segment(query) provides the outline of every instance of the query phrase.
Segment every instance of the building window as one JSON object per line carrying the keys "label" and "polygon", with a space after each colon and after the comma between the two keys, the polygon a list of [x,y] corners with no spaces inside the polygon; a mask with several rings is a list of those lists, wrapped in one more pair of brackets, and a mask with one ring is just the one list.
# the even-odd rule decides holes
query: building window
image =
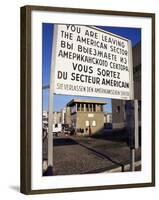
{"label": "building window", "polygon": [[99,105],[96,106],[96,111],[99,112],[101,112],[101,106]]}
{"label": "building window", "polygon": [[87,113],[89,110],[89,106],[90,105],[86,104],[86,109]]}
{"label": "building window", "polygon": [[116,108],[116,112],[119,113],[120,113],[120,106],[117,106]]}
{"label": "building window", "polygon": [[82,102],[81,107],[81,111],[84,111],[84,104]]}
{"label": "building window", "polygon": [[89,125],[89,121],[88,120],[86,121],[85,122],[86,127],[90,126]]}
{"label": "building window", "polygon": [[95,110],[96,108],[94,103],[93,106],[93,112],[97,111]]}
{"label": "building window", "polygon": [[89,104],[89,111],[92,112],[92,104]]}
{"label": "building window", "polygon": [[96,125],[96,121],[94,121],[96,120],[92,121],[92,126],[95,127]]}

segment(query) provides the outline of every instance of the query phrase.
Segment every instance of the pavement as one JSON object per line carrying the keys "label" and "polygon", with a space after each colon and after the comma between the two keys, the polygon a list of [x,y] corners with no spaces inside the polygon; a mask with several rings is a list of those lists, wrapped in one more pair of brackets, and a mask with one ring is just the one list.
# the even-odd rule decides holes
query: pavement
{"label": "pavement", "polygon": [[[119,136],[111,137],[110,138],[110,134],[107,134],[107,137],[85,137],[77,136],[61,135],[58,137],[54,137],[53,142],[53,164],[54,162],[53,171],[53,175],[67,175],[80,174],[99,173],[103,173],[116,172],[123,171],[121,172],[129,171],[130,165],[130,150],[125,140]],[[136,169],[137,171],[141,170],[141,147],[136,152]],[[43,160],[47,160],[47,140],[44,141],[43,148]]]}

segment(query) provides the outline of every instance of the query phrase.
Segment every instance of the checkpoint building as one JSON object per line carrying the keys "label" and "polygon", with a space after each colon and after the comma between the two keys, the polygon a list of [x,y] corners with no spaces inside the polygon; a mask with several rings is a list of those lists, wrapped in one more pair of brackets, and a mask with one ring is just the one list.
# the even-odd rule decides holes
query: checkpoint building
{"label": "checkpoint building", "polygon": [[67,107],[70,112],[70,117],[71,125],[77,135],[92,135],[98,133],[100,133],[104,128],[104,114],[103,107],[106,103],[102,101],[90,100],[72,99],[71,101],[67,103]]}

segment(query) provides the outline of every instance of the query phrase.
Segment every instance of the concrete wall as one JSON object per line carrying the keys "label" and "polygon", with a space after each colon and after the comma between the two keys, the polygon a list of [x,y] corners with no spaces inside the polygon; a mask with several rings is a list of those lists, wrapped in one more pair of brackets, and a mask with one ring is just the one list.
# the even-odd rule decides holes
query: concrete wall
{"label": "concrete wall", "polygon": [[126,125],[125,107],[125,101],[123,100],[112,100],[112,123],[113,121],[112,125],[113,129],[123,129]]}

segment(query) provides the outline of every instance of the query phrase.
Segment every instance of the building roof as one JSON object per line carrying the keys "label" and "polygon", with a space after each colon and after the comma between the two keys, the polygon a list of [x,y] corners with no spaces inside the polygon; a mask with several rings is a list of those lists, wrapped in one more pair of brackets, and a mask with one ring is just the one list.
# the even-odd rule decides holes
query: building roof
{"label": "building roof", "polygon": [[67,103],[67,106],[71,106],[75,104],[76,103],[86,103],[99,104],[104,105],[107,103],[103,101],[91,100],[87,99],[89,100],[77,99],[72,99],[71,101]]}

